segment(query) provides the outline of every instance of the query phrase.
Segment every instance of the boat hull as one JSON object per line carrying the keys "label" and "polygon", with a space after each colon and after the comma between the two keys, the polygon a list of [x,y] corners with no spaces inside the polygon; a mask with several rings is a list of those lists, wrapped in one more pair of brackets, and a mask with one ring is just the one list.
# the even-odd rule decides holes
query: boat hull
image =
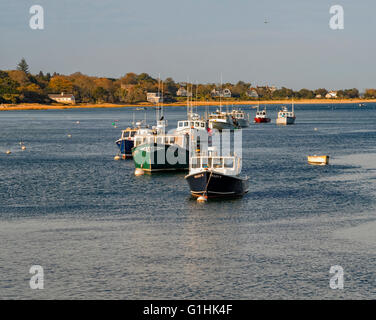
{"label": "boat hull", "polygon": [[248,180],[239,177],[224,175],[223,174],[211,171],[204,171],[202,172],[196,173],[188,175],[185,178],[189,185],[192,195],[196,197],[205,196],[209,198],[219,198],[240,197],[248,192]]}
{"label": "boat hull", "polygon": [[132,149],[134,146],[134,141],[132,140],[120,139],[116,141],[116,145],[119,147],[120,153],[124,159],[127,158],[132,158]]}
{"label": "boat hull", "polygon": [[279,117],[278,119],[277,117],[276,124],[279,125],[291,125],[295,123],[295,119],[297,118],[293,117]]}
{"label": "boat hull", "polygon": [[214,121],[210,121],[210,123],[212,127],[212,129],[220,130],[231,129],[229,130],[234,129],[236,128],[234,124],[229,122]]}
{"label": "boat hull", "polygon": [[[181,170],[188,170],[189,166],[189,150],[188,150],[177,145],[170,145],[150,143],[146,143],[138,146],[132,149],[132,153],[135,166],[136,169],[141,169],[148,172],[168,171]],[[169,161],[172,157],[176,163],[173,161]]]}
{"label": "boat hull", "polygon": [[248,127],[249,127],[249,120],[245,119],[236,119],[237,122],[239,127],[243,128]]}
{"label": "boat hull", "polygon": [[259,118],[255,117],[254,120],[255,123],[267,123],[271,122],[271,119],[269,118]]}

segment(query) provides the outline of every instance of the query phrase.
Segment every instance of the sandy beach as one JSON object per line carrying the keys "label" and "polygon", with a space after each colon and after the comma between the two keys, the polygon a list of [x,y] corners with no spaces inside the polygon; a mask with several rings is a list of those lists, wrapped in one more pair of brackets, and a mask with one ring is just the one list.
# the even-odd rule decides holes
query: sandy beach
{"label": "sandy beach", "polygon": [[[108,103],[100,104],[86,104],[66,105],[56,104],[48,105],[32,103],[28,104],[26,103],[14,105],[8,104],[4,104],[0,105],[0,111],[23,110],[43,110],[66,109],[93,108],[103,108],[142,107],[152,107],[156,105],[144,102],[143,103],[131,104],[112,104]],[[376,99],[303,99],[294,101],[295,104],[342,104],[365,103],[376,103]],[[247,101],[222,101],[222,105],[257,105],[258,101],[249,100]],[[291,104],[291,100],[264,100],[259,102],[262,105],[269,104]],[[193,104],[199,106],[207,106],[219,105],[219,101],[194,101]],[[166,103],[162,105],[166,107],[173,106],[186,106],[186,101],[182,102]]]}

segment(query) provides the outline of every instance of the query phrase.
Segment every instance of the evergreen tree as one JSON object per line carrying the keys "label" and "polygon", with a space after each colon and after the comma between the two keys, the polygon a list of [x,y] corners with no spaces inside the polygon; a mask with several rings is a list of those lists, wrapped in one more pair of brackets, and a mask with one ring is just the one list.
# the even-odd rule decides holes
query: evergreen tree
{"label": "evergreen tree", "polygon": [[29,72],[29,67],[25,59],[23,57],[17,67],[17,71],[18,70],[25,72],[27,75]]}

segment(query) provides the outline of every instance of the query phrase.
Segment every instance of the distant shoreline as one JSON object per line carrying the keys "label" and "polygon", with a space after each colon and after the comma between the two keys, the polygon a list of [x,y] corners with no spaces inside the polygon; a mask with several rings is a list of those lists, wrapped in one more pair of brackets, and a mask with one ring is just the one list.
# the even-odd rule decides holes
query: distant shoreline
{"label": "distant shoreline", "polygon": [[[13,105],[6,104],[0,105],[0,111],[25,110],[50,110],[73,109],[98,108],[116,108],[131,107],[135,108],[144,107],[154,107],[155,104],[146,103],[128,104],[112,104],[108,103],[100,104],[88,104],[66,105],[47,105],[31,103],[30,104],[24,103],[23,104]],[[376,103],[376,99],[303,99],[294,101],[295,104],[346,104],[369,103]],[[222,101],[222,106],[243,105],[250,105],[255,106],[259,103],[260,105],[283,104],[289,105],[293,102],[290,100],[269,100],[259,101],[250,100],[246,101]],[[219,105],[219,101],[194,101],[192,105],[203,106],[212,106]],[[167,103],[163,104],[164,107],[177,106],[186,106],[186,102],[176,102],[174,103]]]}

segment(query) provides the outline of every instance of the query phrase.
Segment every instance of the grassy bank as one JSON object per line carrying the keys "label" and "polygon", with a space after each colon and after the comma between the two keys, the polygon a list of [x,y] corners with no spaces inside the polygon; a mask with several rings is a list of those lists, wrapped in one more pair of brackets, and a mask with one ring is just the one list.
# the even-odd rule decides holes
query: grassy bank
{"label": "grassy bank", "polygon": [[[88,104],[66,105],[61,105],[25,104],[12,105],[6,104],[0,106],[0,111],[19,110],[43,110],[66,109],[96,108],[111,108],[134,107],[134,108],[141,107],[153,107],[154,105],[149,103],[127,104],[111,104],[108,103],[104,104]],[[306,99],[294,100],[295,104],[330,104],[375,103],[376,99]],[[258,101],[222,101],[222,105],[257,105]],[[258,102],[262,105],[267,104],[291,104],[291,100],[266,100]],[[193,103],[194,105],[203,106],[212,106],[219,105],[219,101],[198,101]],[[164,107],[175,106],[186,106],[186,102],[177,102],[173,103],[165,103]]]}

